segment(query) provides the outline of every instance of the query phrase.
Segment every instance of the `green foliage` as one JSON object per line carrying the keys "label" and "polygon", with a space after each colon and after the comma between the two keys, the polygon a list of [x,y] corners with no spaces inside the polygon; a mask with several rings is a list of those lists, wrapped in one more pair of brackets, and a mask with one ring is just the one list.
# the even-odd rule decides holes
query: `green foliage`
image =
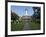
{"label": "green foliage", "polygon": [[33,7],[34,13],[32,17],[33,20],[39,23],[40,23],[40,7]]}
{"label": "green foliage", "polygon": [[23,25],[24,26],[22,21],[17,21],[19,22],[15,21],[14,20],[14,24],[12,21],[11,26],[11,31],[19,31],[23,29]]}
{"label": "green foliage", "polygon": [[33,30],[40,30],[40,24],[32,21],[33,22],[29,22],[30,29]]}
{"label": "green foliage", "polygon": [[14,19],[15,21],[19,19],[19,17],[16,13],[12,12],[11,13],[11,21],[12,19],[14,23]]}
{"label": "green foliage", "polygon": [[34,11],[34,13],[30,22],[29,23],[30,29],[33,30],[39,30],[40,28],[40,7],[32,7]]}

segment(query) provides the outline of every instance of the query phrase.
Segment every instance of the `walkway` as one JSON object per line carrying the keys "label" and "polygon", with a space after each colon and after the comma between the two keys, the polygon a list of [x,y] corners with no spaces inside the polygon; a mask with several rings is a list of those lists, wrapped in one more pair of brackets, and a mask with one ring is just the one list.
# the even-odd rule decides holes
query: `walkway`
{"label": "walkway", "polygon": [[25,22],[23,30],[30,30],[29,23],[27,22]]}

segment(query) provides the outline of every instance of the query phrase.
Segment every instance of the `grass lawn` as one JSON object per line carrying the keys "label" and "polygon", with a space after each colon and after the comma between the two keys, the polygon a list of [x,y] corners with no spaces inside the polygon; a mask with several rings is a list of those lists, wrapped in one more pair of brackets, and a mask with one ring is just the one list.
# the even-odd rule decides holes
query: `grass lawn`
{"label": "grass lawn", "polygon": [[11,31],[19,31],[23,29],[23,25],[24,26],[22,21],[18,21],[20,22],[18,23],[14,21],[14,24],[12,21],[11,26]]}
{"label": "grass lawn", "polygon": [[33,22],[29,22],[30,29],[33,30],[40,30],[40,24],[38,23]]}

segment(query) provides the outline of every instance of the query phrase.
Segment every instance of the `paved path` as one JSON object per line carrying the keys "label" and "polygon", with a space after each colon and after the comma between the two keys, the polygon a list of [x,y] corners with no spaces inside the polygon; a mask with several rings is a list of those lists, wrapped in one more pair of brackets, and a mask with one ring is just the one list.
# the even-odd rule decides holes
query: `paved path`
{"label": "paved path", "polygon": [[25,22],[23,30],[30,30],[30,28],[28,22]]}

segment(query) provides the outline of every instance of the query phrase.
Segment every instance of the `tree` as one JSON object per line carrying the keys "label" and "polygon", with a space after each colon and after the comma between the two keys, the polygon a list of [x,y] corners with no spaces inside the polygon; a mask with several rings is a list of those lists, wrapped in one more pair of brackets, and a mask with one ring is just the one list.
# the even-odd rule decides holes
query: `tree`
{"label": "tree", "polygon": [[11,20],[13,20],[13,22],[19,19],[19,16],[15,13],[11,11]]}
{"label": "tree", "polygon": [[38,18],[40,23],[40,7],[32,7],[34,11],[34,12],[33,16],[32,16],[35,21],[37,21]]}

